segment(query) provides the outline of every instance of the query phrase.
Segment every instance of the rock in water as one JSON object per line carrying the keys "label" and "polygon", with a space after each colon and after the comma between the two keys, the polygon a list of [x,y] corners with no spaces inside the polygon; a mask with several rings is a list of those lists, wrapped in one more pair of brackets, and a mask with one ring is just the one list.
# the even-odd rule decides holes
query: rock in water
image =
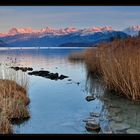
{"label": "rock in water", "polygon": [[101,115],[98,113],[92,112],[91,111],[90,116],[95,117],[99,117]]}
{"label": "rock in water", "polygon": [[88,131],[100,131],[100,129],[101,129],[99,124],[93,121],[91,122],[87,122],[85,127],[87,130]]}
{"label": "rock in water", "polygon": [[49,78],[53,80],[57,80],[58,78],[58,73],[51,73],[46,77]]}
{"label": "rock in water", "polygon": [[116,131],[123,131],[128,129],[129,127],[130,129],[130,125],[123,123],[114,123],[110,125],[111,128]]}
{"label": "rock in water", "polygon": [[125,132],[128,134],[140,134],[140,132],[137,130],[133,129],[129,129]]}
{"label": "rock in water", "polygon": [[59,78],[61,80],[65,79],[63,78],[68,78],[68,76],[62,75],[60,75]]}
{"label": "rock in water", "polygon": [[81,83],[79,82],[75,83],[78,85]]}
{"label": "rock in water", "polygon": [[27,70],[29,71],[33,71],[33,68],[28,67]]}
{"label": "rock in water", "polygon": [[96,99],[94,96],[87,96],[86,99],[88,102]]}
{"label": "rock in water", "polygon": [[122,122],[123,120],[121,117],[117,116],[112,116],[114,117],[110,118],[110,120],[114,120],[116,122]]}
{"label": "rock in water", "polygon": [[41,70],[40,71],[36,71],[30,72],[27,74],[32,75],[39,76],[53,80],[57,80],[60,79],[61,80],[68,77],[69,76],[62,75],[58,76],[60,75],[57,73],[50,73],[49,71]]}
{"label": "rock in water", "polygon": [[9,67],[15,70],[16,71],[20,70],[24,72],[28,71],[32,71],[33,69],[34,68],[26,67]]}
{"label": "rock in water", "polygon": [[16,71],[20,70],[19,69],[19,67],[10,67]]}

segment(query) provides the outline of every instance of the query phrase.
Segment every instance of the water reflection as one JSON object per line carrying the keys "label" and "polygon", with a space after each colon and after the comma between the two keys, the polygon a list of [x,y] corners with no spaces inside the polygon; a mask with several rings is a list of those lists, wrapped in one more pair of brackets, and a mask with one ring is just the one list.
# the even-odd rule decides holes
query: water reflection
{"label": "water reflection", "polygon": [[60,74],[68,75],[71,80],[65,79],[61,81],[54,81],[42,77],[30,76],[30,80],[29,95],[31,101],[29,105],[31,117],[28,121],[19,125],[15,125],[15,133],[26,133],[55,134],[63,134],[65,133],[70,134],[89,133],[85,130],[83,121],[84,117],[88,115],[91,110],[93,109],[92,104],[88,104],[85,99],[85,92],[83,92],[85,85],[85,80],[86,76],[85,68],[83,64],[73,64],[68,61],[67,56],[72,52],[79,51],[81,50],[75,50],[69,49],[65,50],[40,50],[38,53],[34,50],[28,50],[21,53],[25,55],[20,55],[21,52],[19,50],[8,55],[16,56],[19,63],[20,64],[28,65],[29,68],[29,61],[30,63],[30,67],[33,67],[34,70],[40,70],[42,67],[44,70],[48,70],[52,72],[57,72]]}
{"label": "water reflection", "polygon": [[[29,106],[31,117],[28,121],[23,123],[20,125],[15,126],[16,133],[58,133],[60,134],[67,133],[71,134],[76,133],[84,134],[82,133],[96,133],[94,132],[87,132],[85,128],[86,123],[83,122],[83,119],[93,120],[94,119],[100,124],[101,128],[101,133],[126,133],[126,130],[130,132],[135,131],[131,129],[134,129],[140,132],[140,105],[132,102],[123,97],[121,97],[116,94],[110,93],[105,90],[100,78],[94,76],[86,70],[84,63],[75,63],[69,62],[67,58],[70,53],[81,50],[77,50],[67,49],[62,50],[18,50],[0,51],[0,58],[1,62],[7,62],[7,57],[12,58],[16,58],[16,64],[14,65],[33,67],[34,70],[39,70],[42,68],[49,71],[53,72],[57,72],[61,74],[68,75],[71,80],[70,82],[66,79],[61,81],[53,81],[41,77],[29,76],[30,78],[29,95],[31,102]],[[85,97],[91,95],[97,98],[89,102],[85,101]],[[93,113],[99,114],[99,117],[93,117]]]}
{"label": "water reflection", "polygon": [[[99,113],[98,122],[99,123],[101,127],[101,132],[99,133],[140,133],[140,103],[135,103],[127,99],[126,98],[115,93],[111,93],[104,89],[104,88],[100,79],[92,75],[92,73],[88,73],[87,76],[86,84],[86,88],[89,94],[96,95],[98,101],[99,99],[100,103],[100,104],[97,105],[101,108],[100,111],[94,111],[94,113]],[[90,118],[89,121],[91,118],[90,116]]]}
{"label": "water reflection", "polygon": [[103,86],[99,77],[94,75],[93,73],[87,71],[87,76],[85,77],[87,77],[86,82],[85,86],[86,85],[85,89],[88,91],[86,92],[92,95],[95,95],[96,97],[97,98],[103,95],[104,94],[104,90]]}

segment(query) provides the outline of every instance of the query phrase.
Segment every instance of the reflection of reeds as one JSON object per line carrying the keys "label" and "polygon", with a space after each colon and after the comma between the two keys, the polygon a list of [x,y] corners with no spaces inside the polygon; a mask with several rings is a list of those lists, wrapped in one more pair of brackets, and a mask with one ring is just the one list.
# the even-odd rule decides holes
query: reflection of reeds
{"label": "reflection of reeds", "polygon": [[11,133],[13,132],[12,128],[11,121],[17,119],[22,119],[29,118],[29,113],[26,107],[26,106],[29,102],[29,100],[27,92],[28,86],[28,82],[27,75],[26,75],[23,73],[18,73],[11,70],[10,69],[2,68],[0,71],[0,133],[4,134]]}
{"label": "reflection of reeds", "polygon": [[140,37],[135,37],[137,38],[129,38],[125,39],[115,40],[112,42],[99,45],[97,49],[88,50],[84,53],[84,57],[87,67],[88,71],[92,72],[101,76],[107,88],[107,89],[112,90],[118,93],[125,95],[126,97],[135,101],[140,99]]}
{"label": "reflection of reeds", "polygon": [[88,93],[90,93],[90,94],[95,96],[98,97],[102,96],[104,93],[104,88],[101,82],[99,77],[96,77],[98,76],[93,74],[93,73],[87,71],[87,77],[85,86],[87,86],[85,88]]}
{"label": "reflection of reeds", "polygon": [[74,62],[75,61],[83,61],[85,57],[84,53],[80,52],[82,53],[75,53],[71,54],[68,58],[69,60]]}

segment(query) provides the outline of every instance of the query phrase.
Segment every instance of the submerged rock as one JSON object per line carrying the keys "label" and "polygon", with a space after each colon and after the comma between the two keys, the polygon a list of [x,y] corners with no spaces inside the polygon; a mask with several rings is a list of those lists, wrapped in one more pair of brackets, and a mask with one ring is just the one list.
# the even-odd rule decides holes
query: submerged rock
{"label": "submerged rock", "polygon": [[87,96],[86,99],[88,102],[96,99],[94,96]]}
{"label": "submerged rock", "polygon": [[107,124],[105,125],[101,125],[101,129],[100,133],[103,134],[112,134],[113,133],[108,125]]}
{"label": "submerged rock", "polygon": [[122,131],[126,130],[130,128],[130,125],[123,123],[114,123],[109,126],[113,129],[111,130],[118,131]]}
{"label": "submerged rock", "polygon": [[114,120],[116,122],[122,122],[124,120],[120,117],[118,116],[114,116],[110,118],[110,120]]}
{"label": "submerged rock", "polygon": [[133,129],[129,129],[125,132],[128,134],[140,134],[140,131]]}
{"label": "submerged rock", "polygon": [[123,111],[119,108],[109,108],[108,111],[110,114],[110,115],[113,114],[114,114],[114,115],[122,112]]}

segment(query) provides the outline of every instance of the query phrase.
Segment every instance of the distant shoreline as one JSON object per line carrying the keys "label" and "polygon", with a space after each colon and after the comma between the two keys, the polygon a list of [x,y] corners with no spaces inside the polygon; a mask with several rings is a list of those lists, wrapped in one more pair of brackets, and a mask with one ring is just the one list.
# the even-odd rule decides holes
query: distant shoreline
{"label": "distant shoreline", "polygon": [[94,48],[92,47],[0,47],[0,50],[14,50],[19,49],[17,50],[22,49],[83,49]]}

